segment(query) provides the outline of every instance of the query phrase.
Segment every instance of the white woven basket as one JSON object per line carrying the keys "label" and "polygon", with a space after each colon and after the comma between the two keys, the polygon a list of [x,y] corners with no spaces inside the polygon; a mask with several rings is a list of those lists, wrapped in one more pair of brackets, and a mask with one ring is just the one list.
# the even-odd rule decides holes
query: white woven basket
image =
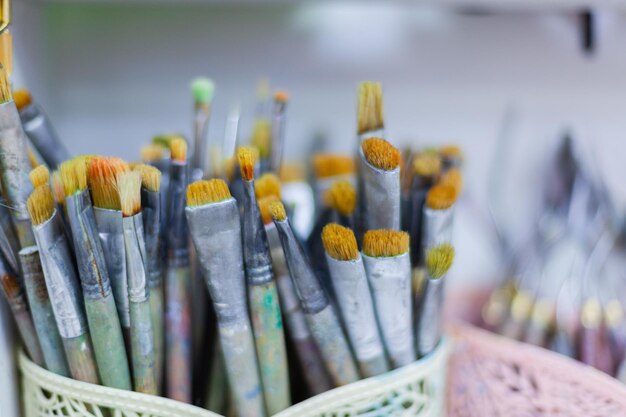
{"label": "white woven basket", "polygon": [[[289,408],[274,417],[365,417],[400,416],[444,417],[447,362],[450,350],[450,342],[445,338],[434,353],[412,364],[377,377],[370,378],[326,392]],[[84,383],[56,375],[38,366],[21,354],[19,360],[22,377],[23,397],[25,417],[175,417],[220,417],[219,415],[203,409],[164,398],[125,391]]]}

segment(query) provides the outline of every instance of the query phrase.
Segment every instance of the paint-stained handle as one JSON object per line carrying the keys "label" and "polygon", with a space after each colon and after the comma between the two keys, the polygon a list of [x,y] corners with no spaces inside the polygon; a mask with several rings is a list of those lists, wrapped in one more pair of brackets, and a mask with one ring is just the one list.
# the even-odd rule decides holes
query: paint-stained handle
{"label": "paint-stained handle", "polygon": [[148,300],[141,302],[130,302],[130,309],[131,331],[131,344],[134,390],[138,392],[155,395],[157,394],[157,384],[155,362],[154,337],[150,312],[150,302]]}

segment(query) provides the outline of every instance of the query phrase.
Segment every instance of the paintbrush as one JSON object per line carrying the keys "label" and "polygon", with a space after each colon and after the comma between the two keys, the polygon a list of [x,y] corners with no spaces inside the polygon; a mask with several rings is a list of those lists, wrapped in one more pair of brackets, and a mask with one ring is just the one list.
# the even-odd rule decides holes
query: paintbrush
{"label": "paintbrush", "polygon": [[384,124],[383,103],[382,88],[380,82],[373,82],[367,81],[359,84],[358,90],[357,119],[357,132],[359,139],[358,145],[360,149],[362,141],[370,137],[380,137],[384,136]]}
{"label": "paintbrush", "polygon": [[233,166],[235,161],[234,155],[237,146],[240,112],[239,106],[235,105],[230,110],[227,116],[221,150],[221,160],[215,164],[214,169],[220,169],[214,172],[214,177],[218,177],[229,181],[235,170]]}
{"label": "paintbrush", "polygon": [[97,384],[99,381],[93,349],[77,275],[61,220],[55,207],[52,193],[47,185],[43,185],[36,188],[27,201],[28,210],[33,221],[33,230],[39,252],[46,285],[52,306],[57,327],[63,343],[65,353],[72,378],[82,381]]}
{"label": "paintbrush", "polygon": [[167,259],[165,281],[166,335],[166,384],[168,397],[180,401],[190,403],[192,395],[191,387],[192,379],[191,291],[191,273],[189,259],[188,232],[184,210],[185,206],[185,191],[188,180],[187,153],[187,145],[184,139],[176,136],[170,143],[171,162],[170,169],[170,181],[167,200],[168,206],[167,210],[168,220],[166,226]]}
{"label": "paintbrush", "polygon": [[28,159],[27,148],[28,139],[24,132],[15,103],[12,97],[5,68],[0,65],[0,172],[3,195],[11,209],[17,235],[21,247],[31,246],[35,244],[28,212],[26,205],[26,201],[33,188],[28,178],[31,167]]}
{"label": "paintbrush", "polygon": [[429,249],[426,255],[426,268],[427,274],[425,287],[420,304],[420,308],[416,323],[416,332],[418,356],[423,357],[434,351],[441,340],[443,315],[445,277],[453,262],[455,253],[453,247],[449,244],[445,243]]}
{"label": "paintbrush", "polygon": [[454,204],[458,197],[457,188],[449,185],[437,184],[430,189],[426,195],[425,205],[423,210],[421,251],[425,254],[428,249],[439,244],[451,242],[452,238],[454,211]]}
{"label": "paintbrush", "polygon": [[338,223],[351,229],[355,229],[355,223],[354,214],[357,202],[356,190],[354,186],[351,182],[344,180],[339,180],[334,183],[328,191],[327,196],[328,205],[335,211],[338,219]]}
{"label": "paintbrush", "polygon": [[357,367],[350,351],[349,345],[341,327],[339,320],[334,311],[327,296],[322,288],[321,283],[314,273],[300,245],[294,235],[290,225],[283,205],[279,202],[273,202],[269,208],[280,237],[290,276],[292,277],[308,326],[321,352],[327,367],[335,384],[339,386],[353,382],[359,379]]}
{"label": "paintbrush", "polygon": [[[165,227],[167,219],[167,197],[169,185],[169,172],[170,160],[169,147],[165,148],[161,145],[155,143],[144,146],[141,150],[141,158],[144,163],[156,167],[161,173],[161,238],[165,238]],[[165,245],[162,245],[163,255],[165,250]]]}
{"label": "paintbrush", "polygon": [[13,91],[14,98],[24,130],[32,143],[47,165],[53,169],[55,169],[64,161],[70,158],[69,153],[53,128],[48,117],[38,103],[34,102],[29,91],[25,89]]}
{"label": "paintbrush", "polygon": [[187,208],[185,209],[190,231],[214,306],[219,330],[219,336],[231,390],[239,414],[246,417],[265,416],[265,410],[256,357],[254,341],[246,300],[246,290],[240,219],[236,201],[232,198],[225,182],[221,180],[211,180],[192,183],[187,190]]}
{"label": "paintbrush", "polygon": [[281,199],[290,214],[290,219],[295,235],[303,239],[310,235],[313,225],[315,217],[315,202],[313,190],[306,180],[306,176],[305,169],[303,164],[289,163],[283,163],[279,175],[281,182]]}
{"label": "paintbrush", "polygon": [[461,168],[463,161],[463,154],[461,148],[455,145],[448,145],[442,146],[439,150],[439,154],[442,160],[442,170],[445,172],[452,168]]}
{"label": "paintbrush", "polygon": [[335,224],[328,224],[323,228],[322,237],[333,285],[345,326],[362,375],[366,377],[378,375],[388,371],[389,367],[377,325],[372,299],[365,271],[354,234],[351,229]]}
{"label": "paintbrush", "polygon": [[316,207],[318,214],[325,205],[325,197],[327,192],[334,183],[341,180],[346,180],[356,185],[355,167],[355,163],[353,158],[349,156],[334,154],[315,154],[312,160],[314,175],[314,188]]}
{"label": "paintbrush", "polygon": [[258,166],[258,171],[262,174],[268,172],[270,168],[271,132],[272,127],[270,121],[265,118],[258,118],[255,122],[250,142],[251,146],[258,150],[259,155]]}
{"label": "paintbrush", "polygon": [[277,91],[274,95],[274,107],[272,116],[271,135],[271,139],[270,170],[276,173],[280,172],[282,161],[285,143],[286,106],[289,99],[288,93],[284,91]]}
{"label": "paintbrush", "polygon": [[33,246],[22,249],[19,253],[20,262],[28,301],[36,332],[42,352],[46,369],[57,374],[68,377],[70,373],[62,342],[55,319],[45,280],[37,246]]}
{"label": "paintbrush", "polygon": [[119,193],[116,181],[117,176],[130,170],[128,164],[119,158],[95,157],[89,160],[87,178],[93,204],[93,212],[100,241],[106,265],[121,326],[123,331],[126,349],[130,349],[130,319],[127,275],[125,258],[124,237],[121,206]]}
{"label": "paintbrush", "polygon": [[389,230],[375,230],[366,232],[364,236],[362,253],[363,261],[373,297],[376,314],[381,331],[384,345],[394,368],[410,364],[416,360],[412,314],[411,269],[409,251],[409,235],[404,232]]}
{"label": "paintbrush", "polygon": [[141,192],[142,178],[140,173],[136,171],[118,173],[116,178],[123,220],[123,233],[125,248],[125,258],[130,309],[131,357],[135,391],[154,395],[158,394],[157,385],[155,354],[155,343],[147,284],[148,278],[148,266],[146,247],[144,242],[143,221],[141,207]]}
{"label": "paintbrush", "polygon": [[192,180],[201,179],[208,170],[207,163],[208,127],[211,114],[211,106],[215,90],[215,84],[211,79],[203,77],[198,77],[193,80],[191,84],[191,88],[194,100],[194,137],[191,166],[192,171],[191,176]]}
{"label": "paintbrush", "polygon": [[98,369],[102,384],[110,387],[131,390],[131,385],[129,367],[120,322],[112,292],[103,252],[98,234],[90,197],[87,187],[87,157],[78,157],[64,163],[59,167],[65,190],[67,211],[73,237],[79,276],[82,284],[84,303]]}
{"label": "paintbrush", "polygon": [[[247,278],[249,303],[266,406],[268,415],[273,415],[288,407],[291,403],[290,396],[288,370],[280,304],[272,269],[272,262],[264,226],[256,199],[256,193],[254,179],[255,153],[251,148],[241,147],[238,151],[238,158],[243,184],[244,194],[242,219],[244,251],[244,261]],[[261,189],[268,186],[263,181]]]}
{"label": "paintbrush", "polygon": [[19,271],[18,257],[18,253],[20,249],[20,244],[14,230],[12,218],[9,207],[4,199],[0,196],[0,252],[11,271]]}

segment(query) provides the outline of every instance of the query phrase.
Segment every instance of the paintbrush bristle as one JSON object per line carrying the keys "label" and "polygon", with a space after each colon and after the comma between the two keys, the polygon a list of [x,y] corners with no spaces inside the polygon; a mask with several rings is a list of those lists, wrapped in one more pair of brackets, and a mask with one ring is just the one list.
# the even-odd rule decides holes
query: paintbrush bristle
{"label": "paintbrush bristle", "polygon": [[442,157],[450,159],[461,159],[463,158],[463,154],[462,150],[459,146],[455,145],[444,145],[446,146],[442,146],[439,150],[439,153]]}
{"label": "paintbrush bristle", "polygon": [[250,181],[254,179],[254,169],[256,161],[256,153],[254,148],[250,147],[240,147],[237,152],[238,161],[241,173],[242,178],[247,181]]}
{"label": "paintbrush bristle", "polygon": [[99,208],[115,210],[121,210],[120,195],[117,185],[117,178],[120,174],[131,171],[127,163],[119,158],[99,157],[95,157],[90,160],[88,166],[88,183],[90,188],[94,206]]}
{"label": "paintbrush bristle", "polygon": [[274,96],[274,100],[277,102],[282,103],[286,103],[289,99],[289,94],[285,91],[283,90],[279,90],[275,92]]}
{"label": "paintbrush bristle", "polygon": [[316,177],[320,179],[343,175],[347,175],[354,174],[355,170],[355,162],[353,158],[349,156],[334,154],[317,154],[313,156],[312,164],[313,162],[313,167]]}
{"label": "paintbrush bristle", "polygon": [[190,184],[187,188],[187,206],[192,207],[219,202],[230,198],[231,196],[228,186],[222,179],[212,179],[210,180],[201,180]]}
{"label": "paintbrush bristle", "polygon": [[436,210],[442,210],[449,209],[455,203],[457,198],[457,194],[455,188],[451,186],[438,184],[434,186],[427,192],[426,197],[426,206],[431,209]]}
{"label": "paintbrush bristle", "polygon": [[142,164],[138,164],[132,169],[139,172],[141,176],[143,189],[144,188],[151,192],[159,192],[161,184],[161,172],[156,168],[150,165]]}
{"label": "paintbrush bristle", "polygon": [[36,226],[42,224],[52,217],[55,207],[55,205],[52,193],[48,184],[44,184],[35,188],[27,200],[27,208],[31,218],[32,223]]}
{"label": "paintbrush bristle", "polygon": [[401,158],[401,152],[386,140],[379,138],[370,138],[363,141],[361,145],[364,156],[368,163],[379,169],[390,171],[399,167]]}
{"label": "paintbrush bristle", "polygon": [[409,251],[409,241],[410,239],[408,233],[402,231],[388,230],[380,229],[382,230],[372,230],[365,233],[363,240],[363,251],[367,256],[374,257],[392,257],[401,255]]}
{"label": "paintbrush bristle", "polygon": [[161,134],[159,135],[155,135],[152,139],[152,143],[165,149],[169,150],[171,139],[177,135],[169,134]]}
{"label": "paintbrush bristle", "polygon": [[380,83],[368,82],[363,82],[359,85],[358,98],[358,121],[357,132],[360,134],[371,131],[379,130],[384,128],[384,120],[382,94],[382,88]]}
{"label": "paintbrush bristle", "polygon": [[25,89],[18,89],[13,92],[13,99],[15,103],[18,110],[19,111],[28,106],[32,103],[32,97],[29,91]]}
{"label": "paintbrush bristle", "polygon": [[57,169],[52,174],[52,190],[54,198],[57,204],[61,205],[64,204],[65,194],[64,188],[60,173]]}
{"label": "paintbrush bristle", "polygon": [[271,145],[271,124],[268,120],[264,119],[257,119],[254,125],[251,140],[251,145],[257,149],[258,153],[261,158],[266,158],[269,156]]}
{"label": "paintbrush bristle", "polygon": [[60,175],[64,190],[65,196],[70,196],[87,188],[87,157],[79,156],[62,163],[59,169]]}
{"label": "paintbrush bristle", "polygon": [[438,184],[449,186],[453,188],[458,197],[459,193],[460,194],[463,187],[463,179],[461,171],[457,168],[451,168],[443,174]]}
{"label": "paintbrush bristle", "polygon": [[41,163],[38,159],[31,147],[27,147],[27,154],[29,162],[31,169],[33,169],[40,165]]}
{"label": "paintbrush bristle", "polygon": [[44,184],[48,184],[50,179],[50,173],[48,169],[45,165],[40,165],[35,168],[29,173],[29,177],[34,188]]}
{"label": "paintbrush bristle", "polygon": [[263,222],[266,225],[272,223],[272,215],[270,211],[270,204],[280,201],[278,197],[274,195],[268,195],[257,200]]}
{"label": "paintbrush bristle", "polygon": [[160,160],[165,157],[165,147],[155,144],[150,144],[141,148],[140,154],[142,161],[147,162],[152,162]]}
{"label": "paintbrush bristle", "polygon": [[264,174],[255,181],[255,192],[257,199],[258,199],[272,195],[278,197],[280,200],[281,194],[281,184],[279,178],[275,174],[271,173]]}
{"label": "paintbrush bristle", "polygon": [[129,217],[135,215],[141,211],[141,187],[142,181],[140,173],[136,171],[124,171],[117,174],[116,179],[116,186],[119,192],[119,198],[122,214],[125,217]]}
{"label": "paintbrush bristle", "polygon": [[303,165],[298,163],[283,163],[280,168],[279,175],[280,181],[283,183],[293,182],[300,181],[306,181],[306,174],[305,169]]}
{"label": "paintbrush bristle", "polygon": [[322,242],[327,254],[331,257],[338,260],[344,261],[357,260],[359,252],[355,236],[352,230],[337,224],[332,223],[325,225],[322,231]]}
{"label": "paintbrush bristle", "polygon": [[279,221],[281,222],[286,220],[287,216],[285,208],[281,201],[274,201],[276,202],[271,202],[269,205],[269,210],[272,217],[274,221]]}
{"label": "paintbrush bristle", "polygon": [[185,162],[187,158],[187,149],[188,149],[186,140],[181,137],[177,136],[170,139],[169,146],[171,157],[171,159],[180,162]]}
{"label": "paintbrush bristle", "polygon": [[414,156],[413,163],[413,169],[415,174],[422,177],[434,177],[438,175],[441,169],[441,160],[438,155],[430,153],[421,153]]}
{"label": "paintbrush bristle", "polygon": [[356,206],[356,201],[357,201],[355,188],[351,182],[346,180],[341,180],[335,182],[328,191],[328,197],[327,195],[328,205],[330,206],[341,215],[346,216],[352,216]]}
{"label": "paintbrush bristle", "polygon": [[455,254],[455,251],[453,246],[447,243],[445,243],[427,250],[425,262],[428,273],[431,278],[437,279],[443,277],[449,270],[453,262]]}

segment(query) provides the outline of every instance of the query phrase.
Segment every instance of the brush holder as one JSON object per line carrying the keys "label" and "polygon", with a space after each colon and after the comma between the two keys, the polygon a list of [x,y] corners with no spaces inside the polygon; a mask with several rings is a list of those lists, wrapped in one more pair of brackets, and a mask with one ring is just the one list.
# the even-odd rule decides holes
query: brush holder
{"label": "brush holder", "polygon": [[[380,376],[369,378],[326,392],[286,409],[274,417],[393,416],[439,417],[444,415],[447,365],[451,342],[445,338],[433,353],[411,364]],[[22,376],[22,394],[25,417],[99,417],[103,416],[120,417],[220,417],[218,414],[193,406],[164,398],[90,384],[59,376],[44,369],[31,362],[24,354],[20,352],[19,365]]]}

